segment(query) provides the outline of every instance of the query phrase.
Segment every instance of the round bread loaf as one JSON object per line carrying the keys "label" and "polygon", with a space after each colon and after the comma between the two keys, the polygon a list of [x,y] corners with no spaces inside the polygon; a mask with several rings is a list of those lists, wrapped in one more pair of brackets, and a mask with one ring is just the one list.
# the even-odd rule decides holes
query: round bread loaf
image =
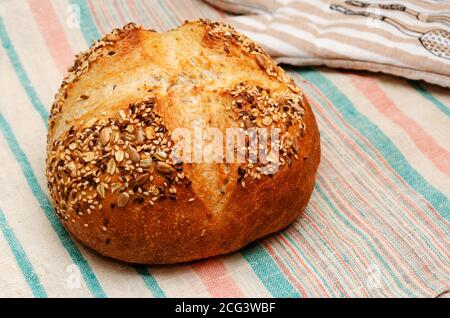
{"label": "round bread loaf", "polygon": [[[104,255],[132,263],[159,264],[190,261],[235,251],[255,240],[286,227],[304,210],[311,194],[320,157],[320,144],[317,124],[307,100],[295,84],[257,44],[227,25],[207,20],[195,20],[162,34],[131,24],[115,30],[97,42],[86,52],[79,54],[55,97],[49,122],[47,165],[48,186],[56,212],[69,232],[88,246]],[[255,151],[267,159],[255,161],[250,143],[250,132],[264,130],[273,142],[265,149],[259,143]],[[235,159],[229,158],[229,152],[214,148],[212,157],[207,158],[208,139],[204,128],[213,128],[214,138],[222,134],[219,144],[236,151]],[[229,131],[246,131],[243,146],[237,139],[225,139]],[[178,145],[187,145],[192,140],[192,153]],[[195,129],[199,125],[203,127],[199,139]],[[243,160],[237,160],[238,154],[245,155]]]}

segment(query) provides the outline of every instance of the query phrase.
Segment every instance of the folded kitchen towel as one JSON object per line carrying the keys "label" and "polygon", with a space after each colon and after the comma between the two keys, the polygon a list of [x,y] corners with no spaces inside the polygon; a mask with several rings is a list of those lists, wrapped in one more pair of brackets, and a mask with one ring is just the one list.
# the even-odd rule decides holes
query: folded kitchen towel
{"label": "folded kitchen towel", "polygon": [[446,1],[426,1],[422,0],[404,1],[367,1],[322,0],[318,1],[302,0],[206,0],[211,4],[224,10],[244,15],[229,17],[225,20],[262,44],[278,62],[296,65],[326,65],[330,67],[358,69],[376,72],[382,72],[417,80],[422,80],[445,87],[450,87],[450,3]]}

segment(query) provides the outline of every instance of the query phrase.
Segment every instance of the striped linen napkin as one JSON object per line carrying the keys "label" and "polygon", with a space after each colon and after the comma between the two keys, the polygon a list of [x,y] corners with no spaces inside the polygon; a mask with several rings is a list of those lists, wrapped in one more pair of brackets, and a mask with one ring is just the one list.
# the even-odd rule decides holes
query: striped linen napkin
{"label": "striped linen napkin", "polygon": [[435,297],[443,295],[450,289],[449,237],[450,201],[450,95],[445,88],[386,75],[346,72],[322,68],[287,68],[288,72],[304,91],[314,110],[321,134],[322,156],[314,191],[304,215],[283,231],[259,241],[235,253],[197,262],[167,266],[134,266],[107,259],[86,248],[67,233],[53,212],[46,183],[45,168],[47,117],[56,91],[76,52],[85,49],[103,34],[130,21],[161,31],[175,27],[187,19],[203,18],[224,19],[227,15],[199,0],[132,1],[88,0],[8,0],[0,2],[0,297],[307,297]]}
{"label": "striped linen napkin", "polygon": [[325,65],[331,67],[364,70],[387,73],[411,79],[422,80],[445,87],[450,87],[450,3],[446,1],[427,1],[423,0],[403,1],[388,0],[382,1],[321,0],[316,1],[304,0],[206,0],[211,4],[230,12],[244,15],[226,18],[226,22],[232,24],[255,40],[259,41],[278,62],[296,65]]}

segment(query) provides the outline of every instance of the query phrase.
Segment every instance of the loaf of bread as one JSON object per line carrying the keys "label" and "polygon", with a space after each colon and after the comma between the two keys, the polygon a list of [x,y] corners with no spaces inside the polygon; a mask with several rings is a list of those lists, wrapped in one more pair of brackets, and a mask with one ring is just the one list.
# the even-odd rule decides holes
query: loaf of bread
{"label": "loaf of bread", "polygon": [[[298,87],[261,47],[229,26],[207,20],[195,20],[162,34],[133,24],[114,30],[97,42],[87,51],[79,54],[55,97],[49,121],[47,156],[47,174],[49,191],[57,214],[69,232],[83,243],[104,255],[127,262],[149,264],[160,264],[190,261],[235,251],[255,240],[286,227],[303,212],[311,194],[320,158],[320,143],[317,125],[309,104]],[[211,157],[206,155],[208,147],[207,128],[220,137],[215,145],[223,145],[223,149],[213,149]],[[264,128],[267,133],[268,148],[251,146],[251,132],[257,131],[261,142]],[[226,139],[229,131],[245,131],[243,145],[236,139]],[[194,145],[191,152],[180,146],[190,144]],[[236,151],[235,156],[229,156],[229,149]],[[265,160],[251,156],[259,153]],[[244,160],[237,160],[239,153]]]}

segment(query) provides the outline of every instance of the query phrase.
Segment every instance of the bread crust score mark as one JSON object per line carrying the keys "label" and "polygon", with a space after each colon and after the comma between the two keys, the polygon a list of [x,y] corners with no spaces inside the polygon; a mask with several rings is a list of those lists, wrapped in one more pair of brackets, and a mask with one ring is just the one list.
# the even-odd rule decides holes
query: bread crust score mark
{"label": "bread crust score mark", "polygon": [[[66,228],[83,243],[104,255],[128,262],[152,264],[176,263],[204,258],[234,251],[257,239],[284,228],[303,212],[311,194],[320,157],[320,142],[316,121],[307,100],[292,80],[257,44],[227,25],[207,20],[195,20],[162,34],[131,24],[115,30],[96,43],[87,51],[79,54],[55,97],[49,121],[47,156],[47,171],[48,185],[54,207]],[[194,133],[192,123],[199,120],[207,127],[215,127],[225,135],[228,128],[279,130],[279,164],[273,174],[262,174],[262,163],[249,160],[248,142],[244,151],[247,155],[245,162],[184,162],[170,157],[176,143],[172,134],[180,126]]]}

